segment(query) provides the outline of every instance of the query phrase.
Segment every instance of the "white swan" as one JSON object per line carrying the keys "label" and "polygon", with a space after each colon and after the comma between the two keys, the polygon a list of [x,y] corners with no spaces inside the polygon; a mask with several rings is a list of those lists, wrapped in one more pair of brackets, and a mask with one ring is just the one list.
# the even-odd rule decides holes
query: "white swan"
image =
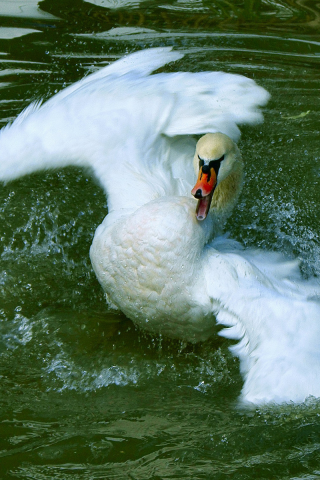
{"label": "white swan", "polygon": [[[257,403],[293,401],[301,402],[309,395],[320,396],[320,308],[317,298],[319,287],[315,282],[301,280],[297,263],[282,261],[278,255],[244,250],[237,243],[215,235],[219,233],[240,192],[242,180],[241,156],[234,142],[239,135],[237,124],[259,122],[262,118],[256,107],[267,102],[268,94],[251,80],[241,76],[210,72],[194,73],[149,74],[165,64],[182,57],[168,47],[139,52],[122,59],[62,91],[42,106],[32,105],[0,133],[0,180],[7,181],[37,170],[72,165],[90,167],[107,193],[109,213],[96,232],[90,252],[93,267],[111,306],[119,308],[140,327],[152,332],[193,342],[204,340],[215,332],[216,322],[226,327],[220,334],[241,341],[231,349],[239,358],[244,381],[242,400]],[[199,140],[195,151],[195,142],[189,134],[200,134],[213,132]]]}

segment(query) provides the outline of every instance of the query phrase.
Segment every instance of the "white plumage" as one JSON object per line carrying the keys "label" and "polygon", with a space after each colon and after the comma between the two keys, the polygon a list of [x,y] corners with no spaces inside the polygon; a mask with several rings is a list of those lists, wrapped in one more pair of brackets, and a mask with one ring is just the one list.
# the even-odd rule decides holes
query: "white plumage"
{"label": "white plumage", "polygon": [[[320,307],[318,301],[319,287],[315,281],[302,281],[297,263],[284,261],[279,255],[243,250],[238,243],[222,237],[212,238],[219,232],[239,193],[241,186],[241,171],[230,183],[230,178],[241,164],[241,157],[235,146],[232,154],[226,151],[217,179],[217,187],[213,197],[213,206],[207,218],[200,223],[195,216],[196,201],[190,193],[196,179],[192,161],[196,141],[189,135],[210,132],[222,132],[236,141],[239,135],[238,124],[246,123],[253,124],[263,119],[257,108],[268,100],[268,94],[251,80],[241,76],[211,72],[193,73],[149,74],[165,64],[181,58],[181,54],[166,48],[157,48],[132,54],[67,88],[42,105],[31,106],[0,133],[0,180],[7,181],[34,171],[71,165],[90,167],[107,193],[109,213],[96,232],[90,254],[94,269],[111,306],[119,308],[139,326],[151,332],[194,342],[205,340],[216,332],[216,323],[227,327],[219,333],[240,342],[231,349],[239,357],[244,381],[242,400],[258,403],[292,401],[301,402],[309,395],[320,396]],[[214,141],[219,142],[223,136],[213,136]],[[220,151],[226,146],[222,143],[215,148]],[[203,146],[195,156],[204,152]]]}

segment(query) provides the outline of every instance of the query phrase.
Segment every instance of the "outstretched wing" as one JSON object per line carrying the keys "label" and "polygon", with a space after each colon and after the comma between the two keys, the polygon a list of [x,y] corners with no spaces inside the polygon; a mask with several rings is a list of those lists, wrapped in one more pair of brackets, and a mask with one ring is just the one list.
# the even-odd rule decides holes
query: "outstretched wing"
{"label": "outstretched wing", "polygon": [[[159,196],[177,194],[188,194],[193,177],[192,158],[193,142],[187,139],[186,135],[204,133],[210,131],[220,131],[236,138],[239,133],[237,123],[252,123],[262,120],[258,107],[266,102],[268,95],[266,91],[247,78],[236,75],[209,72],[195,73],[177,73],[148,75],[155,69],[183,56],[167,47],[136,52],[70,86],[42,105],[32,105],[11,125],[0,131],[0,180],[7,181],[37,170],[62,167],[72,165],[90,168],[107,193],[109,211],[137,207]],[[178,150],[176,141],[175,136],[180,137]]]}
{"label": "outstretched wing", "polygon": [[[230,349],[240,360],[240,367],[244,380],[241,400],[260,404],[272,402],[279,403],[292,401],[303,402],[309,395],[320,396],[320,305],[318,301],[319,287],[313,280],[308,281],[301,279],[296,262],[287,262],[277,254],[254,251],[242,251],[233,247],[228,248],[224,244],[223,253],[210,248],[206,272],[209,294],[215,301],[215,312],[218,323],[226,327],[219,333],[224,337],[240,341]],[[218,278],[224,279],[219,283]]]}
{"label": "outstretched wing", "polygon": [[139,51],[124,57],[88,76],[64,89],[49,100],[45,105],[50,106],[61,101],[67,96],[81,89],[84,90],[86,86],[90,91],[97,84],[101,89],[101,83],[98,83],[98,81],[108,80],[111,76],[118,77],[128,74],[133,74],[138,78],[146,77],[156,70],[168,63],[176,61],[183,58],[183,54],[176,51],[172,51],[172,47],[160,47]]}

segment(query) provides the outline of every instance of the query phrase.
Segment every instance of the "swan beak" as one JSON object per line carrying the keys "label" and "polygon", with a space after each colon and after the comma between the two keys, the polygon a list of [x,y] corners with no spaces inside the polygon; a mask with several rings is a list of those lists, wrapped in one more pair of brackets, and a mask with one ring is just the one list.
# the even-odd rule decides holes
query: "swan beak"
{"label": "swan beak", "polygon": [[[209,211],[212,198],[216,186],[217,180],[216,172],[213,167],[209,168],[206,164],[200,168],[198,178],[196,184],[192,190],[191,193],[195,198],[199,200],[197,205],[196,212],[196,216],[198,220],[204,220],[206,217]],[[203,167],[206,170],[203,173]]]}

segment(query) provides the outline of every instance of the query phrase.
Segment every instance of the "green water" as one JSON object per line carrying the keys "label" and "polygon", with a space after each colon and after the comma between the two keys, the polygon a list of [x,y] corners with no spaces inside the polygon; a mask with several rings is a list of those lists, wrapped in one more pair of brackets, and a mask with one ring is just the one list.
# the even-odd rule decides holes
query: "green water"
{"label": "green water", "polygon": [[[236,403],[242,384],[238,363],[227,350],[230,342],[219,338],[194,346],[144,336],[125,316],[107,312],[102,292],[91,268],[88,252],[95,229],[106,215],[106,201],[103,193],[86,172],[74,169],[33,175],[0,187],[0,479],[218,479],[320,479],[320,401],[311,398],[304,404],[242,410]],[[320,275],[319,213],[320,195],[319,117],[320,101],[320,10],[316,2],[292,0],[206,1],[157,1],[93,0],[89,3],[78,0],[48,0],[37,2],[0,1],[0,123],[4,125],[35,99],[46,98],[95,69],[133,51],[153,46],[172,45],[187,55],[164,70],[220,70],[247,75],[269,90],[273,97],[265,110],[265,124],[254,128],[244,128],[240,145],[246,165],[246,181],[241,199],[228,225],[231,235],[248,246],[278,250],[301,258],[304,275]]]}

